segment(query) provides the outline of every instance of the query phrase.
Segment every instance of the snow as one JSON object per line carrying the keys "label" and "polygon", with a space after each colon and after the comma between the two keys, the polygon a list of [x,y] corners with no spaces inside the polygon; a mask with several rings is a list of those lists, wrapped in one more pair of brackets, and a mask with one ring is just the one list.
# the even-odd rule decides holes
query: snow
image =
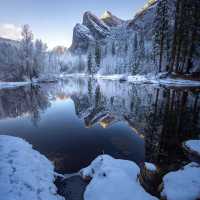
{"label": "snow", "polygon": [[31,84],[36,84],[42,82],[55,82],[59,80],[64,79],[68,77],[90,77],[102,80],[124,81],[125,81],[136,84],[146,84],[163,85],[167,86],[186,87],[199,87],[200,85],[200,81],[185,80],[179,79],[175,79],[165,78],[161,79],[152,74],[142,75],[129,76],[126,74],[122,74],[104,75],[98,74],[94,75],[90,75],[83,73],[74,73],[70,74],[64,73],[61,73],[57,74],[46,74],[41,76],[37,79],[34,79],[33,82],[29,81],[19,82],[0,82],[0,89],[9,88],[13,88],[27,85],[33,83]]}
{"label": "snow", "polygon": [[112,80],[119,80],[125,76],[123,74],[119,74],[107,75],[102,75],[98,74],[95,76],[98,80],[99,77],[99,79]]}
{"label": "snow", "polygon": [[109,200],[113,199],[118,200],[129,200],[134,198],[134,200],[156,200],[157,198],[152,196],[145,191],[140,184],[138,178],[140,171],[139,167],[133,162],[126,160],[115,159],[108,155],[101,155],[96,158],[90,165],[81,171],[82,177],[91,177],[92,179],[88,186],[87,186],[86,190],[84,194],[84,200]]}
{"label": "snow", "polygon": [[163,180],[164,186],[164,188],[162,192],[162,197],[166,197],[167,200],[195,200],[200,198],[200,166],[196,163],[193,162],[185,166],[184,168],[174,172],[171,172],[164,176]]}
{"label": "snow", "polygon": [[50,161],[45,157],[38,152],[32,149],[32,146],[22,139],[10,136],[2,135],[0,137],[0,200],[28,200],[26,199],[34,200],[61,200],[65,199],[56,194],[56,187],[53,182],[54,182],[54,167]]}
{"label": "snow", "polygon": [[182,79],[178,79],[166,78],[167,79],[162,79],[158,80],[158,83],[162,85],[167,85],[171,86],[169,85],[175,86],[173,85],[178,86],[183,86],[181,87],[189,86],[187,87],[191,86],[195,86],[199,87],[200,85],[200,81],[186,80]]}
{"label": "snow", "polygon": [[0,82],[0,89],[9,88],[13,88],[22,86],[27,85],[31,83],[32,82],[28,81],[26,82]]}
{"label": "snow", "polygon": [[[95,77],[100,79],[115,80],[122,80],[120,79],[127,80],[128,82],[140,84],[145,83],[160,85],[171,86],[183,87],[196,86],[200,86],[200,81],[187,80],[179,79],[166,78],[162,79],[156,77],[155,75],[151,74],[143,75],[127,76],[123,74],[116,74],[112,75],[96,75]],[[124,78],[125,77],[127,78]]]}
{"label": "snow", "polygon": [[184,144],[186,147],[187,148],[192,151],[198,154],[199,156],[200,154],[200,140],[190,140],[184,143]]}
{"label": "snow", "polygon": [[108,11],[105,11],[101,17],[101,19],[103,19],[112,18],[112,14]]}
{"label": "snow", "polygon": [[151,163],[145,162],[145,166],[147,170],[154,172],[157,170],[156,166],[155,165]]}

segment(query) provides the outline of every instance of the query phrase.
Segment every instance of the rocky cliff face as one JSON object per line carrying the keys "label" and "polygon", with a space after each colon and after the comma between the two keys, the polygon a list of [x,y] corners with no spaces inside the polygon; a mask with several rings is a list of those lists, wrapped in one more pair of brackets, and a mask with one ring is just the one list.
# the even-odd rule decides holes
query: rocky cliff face
{"label": "rocky cliff face", "polygon": [[[121,40],[122,32],[128,32],[129,37],[136,31],[144,30],[147,38],[151,38],[152,25],[155,12],[155,4],[151,5],[143,11],[139,12],[134,18],[135,19],[125,21],[115,16],[109,11],[105,11],[103,15],[99,18],[90,12],[88,11],[84,13],[83,20],[83,24],[78,24],[74,27],[73,36],[73,40],[70,49],[73,53],[86,53],[88,49],[90,43],[97,41],[103,44],[107,43],[108,40],[112,39]],[[127,35],[124,37],[127,38]],[[119,34],[119,39],[118,37]]]}
{"label": "rocky cliff face", "polygon": [[95,39],[100,39],[105,38],[108,34],[109,36],[110,29],[103,21],[94,15],[90,12],[86,12],[83,17],[83,25],[87,27],[91,32]]}
{"label": "rocky cliff face", "polygon": [[88,46],[89,48],[89,43],[94,41],[95,40],[91,33],[90,29],[87,29],[89,28],[81,24],[76,24],[75,28],[74,26],[73,37],[73,42],[70,48],[70,50],[74,53],[83,53],[87,52]]}
{"label": "rocky cliff face", "polygon": [[[86,54],[88,62],[91,66],[84,70],[89,73],[110,74],[127,74],[131,75],[164,72],[168,70],[170,57],[172,55],[172,51],[176,8],[175,0],[168,1],[167,6],[167,12],[166,16],[168,23],[166,28],[166,32],[165,46],[163,47],[164,53],[162,56],[162,67],[159,61],[159,42],[155,43],[155,39],[157,36],[159,41],[159,32],[162,28],[159,27],[159,23],[161,23],[160,14],[158,13],[161,5],[156,0],[152,0],[142,9],[137,13],[133,19],[129,20],[122,20],[107,11],[99,18],[94,15],[90,12],[86,12],[83,17],[82,29],[77,29],[77,25],[74,29],[74,35],[72,45],[70,49],[73,53],[77,53]],[[198,71],[194,66],[189,72]],[[100,56],[100,63],[98,60]],[[100,55],[96,54],[100,52]],[[198,63],[194,65],[198,66]],[[94,62],[97,57],[98,59]]]}
{"label": "rocky cliff face", "polygon": [[101,41],[107,38],[111,33],[111,28],[114,27],[121,25],[123,22],[123,20],[121,20],[113,15],[108,11],[107,10],[101,18],[99,18],[90,12],[88,11],[84,13],[83,20],[82,24],[78,24],[74,27],[73,34],[73,40],[70,49],[73,53],[86,53],[88,49],[90,43],[92,43],[96,41]]}
{"label": "rocky cliff face", "polygon": [[75,53],[76,54],[82,53],[86,53],[88,49],[90,43],[93,43],[94,41],[103,39],[107,37],[110,33],[110,27],[102,20],[97,17],[90,12],[89,11],[84,13],[83,20],[82,24],[76,24],[73,31],[73,40],[72,44],[70,48],[71,52]]}

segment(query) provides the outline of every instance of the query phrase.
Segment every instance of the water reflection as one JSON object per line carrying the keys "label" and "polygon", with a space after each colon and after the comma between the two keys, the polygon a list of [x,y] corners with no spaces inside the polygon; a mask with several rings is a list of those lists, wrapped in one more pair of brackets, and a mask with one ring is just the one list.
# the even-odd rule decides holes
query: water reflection
{"label": "water reflection", "polygon": [[0,90],[0,119],[11,118],[15,118],[21,116],[30,116],[30,117],[35,126],[40,119],[40,113],[44,111],[50,106],[50,102],[48,96],[41,90],[40,86],[26,86],[28,87],[23,87],[12,89],[6,89]]}
{"label": "water reflection", "polygon": [[155,163],[165,170],[167,170],[178,167],[182,162],[187,160],[184,155],[181,146],[182,141],[192,138],[198,137],[200,132],[200,121],[199,117],[200,105],[200,90],[197,88],[163,88],[151,85],[136,85],[128,83],[121,83],[117,81],[74,78],[70,78],[55,84],[44,84],[37,86],[29,86],[12,89],[4,89],[0,90],[0,131],[3,133],[11,133],[24,138],[29,141],[39,150],[55,162],[58,170],[65,171],[75,171],[88,164],[94,157],[103,152],[111,154],[116,157],[133,160],[139,164],[145,160]]}

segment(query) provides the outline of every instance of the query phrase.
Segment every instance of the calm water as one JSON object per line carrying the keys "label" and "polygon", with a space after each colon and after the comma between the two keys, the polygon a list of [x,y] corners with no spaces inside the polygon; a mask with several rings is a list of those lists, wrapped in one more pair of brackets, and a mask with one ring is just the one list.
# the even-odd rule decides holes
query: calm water
{"label": "calm water", "polygon": [[47,156],[50,160],[54,161],[57,171],[66,173],[75,172],[89,164],[97,155],[104,153],[109,154],[117,158],[127,159],[132,160],[139,164],[145,161],[152,162],[168,170],[177,167],[187,160],[181,147],[182,142],[188,139],[199,137],[200,129],[200,89],[196,88],[166,88],[150,85],[136,85],[128,83],[121,83],[117,81],[69,78],[68,80],[62,81],[55,83],[21,87],[13,89],[0,89],[0,134],[6,134],[23,138],[32,144],[34,148]]}

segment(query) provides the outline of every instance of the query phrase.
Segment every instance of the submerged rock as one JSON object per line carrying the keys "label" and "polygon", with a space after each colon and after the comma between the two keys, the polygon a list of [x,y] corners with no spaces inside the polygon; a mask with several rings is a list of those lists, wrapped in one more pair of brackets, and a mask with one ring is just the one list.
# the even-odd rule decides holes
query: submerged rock
{"label": "submerged rock", "polygon": [[66,200],[84,200],[83,195],[87,185],[89,184],[81,178],[81,177],[77,175],[69,178],[65,179],[61,181],[57,184],[58,189],[58,193],[63,196],[64,196]]}

